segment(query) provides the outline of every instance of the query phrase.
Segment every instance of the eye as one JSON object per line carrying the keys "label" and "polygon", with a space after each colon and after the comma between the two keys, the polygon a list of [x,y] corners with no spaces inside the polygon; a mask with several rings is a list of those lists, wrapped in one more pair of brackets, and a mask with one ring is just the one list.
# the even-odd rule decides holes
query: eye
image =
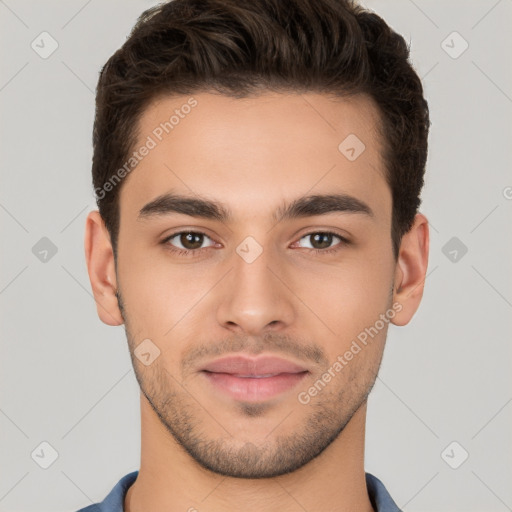
{"label": "eye", "polygon": [[[205,250],[215,245],[215,241],[203,248],[204,239],[212,240],[205,233],[197,231],[180,231],[170,235],[161,242],[168,250],[180,256],[194,257],[201,254]],[[336,233],[328,231],[318,231],[309,233],[300,238],[298,243],[309,238],[311,242],[312,247],[302,247],[308,251],[313,251],[314,253],[324,255],[336,252],[344,246],[349,245],[351,241]],[[334,239],[338,239],[340,243],[331,247]]]}
{"label": "eye", "polygon": [[[340,250],[343,245],[347,245],[350,243],[347,239],[336,233],[327,231],[321,231],[317,232],[313,232],[303,236],[298,242],[308,238],[311,240],[310,244],[313,247],[306,247],[304,248],[309,249],[318,253],[332,253]],[[333,239],[337,239],[342,242],[337,244],[331,249],[331,244],[333,243]]]}
{"label": "eye", "polygon": [[[166,245],[171,251],[176,252],[181,255],[189,255],[192,253],[196,253],[208,247],[202,247],[205,238],[210,239],[205,233],[194,231],[181,231],[172,234],[163,240],[162,244]],[[174,244],[180,244],[176,247]]]}

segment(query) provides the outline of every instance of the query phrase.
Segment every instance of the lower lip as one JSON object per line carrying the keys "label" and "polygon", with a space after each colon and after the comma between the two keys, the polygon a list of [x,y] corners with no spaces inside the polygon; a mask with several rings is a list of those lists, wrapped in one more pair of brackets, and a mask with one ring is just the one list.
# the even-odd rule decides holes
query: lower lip
{"label": "lower lip", "polygon": [[238,377],[234,375],[225,373],[216,373],[203,371],[203,373],[215,388],[229,395],[236,400],[256,402],[265,400],[287,391],[294,387],[305,377],[308,372],[292,373],[282,373],[274,376],[264,377]]}

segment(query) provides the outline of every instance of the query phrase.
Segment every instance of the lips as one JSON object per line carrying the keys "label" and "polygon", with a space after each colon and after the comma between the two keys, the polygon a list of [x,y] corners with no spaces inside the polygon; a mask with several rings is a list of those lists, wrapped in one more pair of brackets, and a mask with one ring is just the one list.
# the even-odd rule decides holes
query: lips
{"label": "lips", "polygon": [[205,376],[206,380],[215,392],[220,392],[240,401],[257,402],[267,400],[292,389],[309,373],[307,369],[291,361],[273,356],[262,356],[255,358],[240,355],[221,358],[209,363],[203,368],[201,373]]}
{"label": "lips", "polygon": [[241,356],[229,356],[221,358],[207,364],[202,370],[214,373],[225,373],[242,377],[266,377],[286,373],[292,374],[307,371],[307,369],[295,363],[288,360],[273,356],[261,356],[257,358],[252,358]]}

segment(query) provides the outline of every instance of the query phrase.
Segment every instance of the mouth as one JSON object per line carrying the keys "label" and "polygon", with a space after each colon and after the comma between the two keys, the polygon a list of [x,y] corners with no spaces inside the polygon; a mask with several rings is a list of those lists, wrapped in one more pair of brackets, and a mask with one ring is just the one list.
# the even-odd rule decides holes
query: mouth
{"label": "mouth", "polygon": [[239,401],[258,402],[270,399],[292,389],[309,374],[308,370],[302,366],[289,360],[271,356],[261,356],[256,359],[241,355],[224,357],[208,363],[201,371],[214,390]]}

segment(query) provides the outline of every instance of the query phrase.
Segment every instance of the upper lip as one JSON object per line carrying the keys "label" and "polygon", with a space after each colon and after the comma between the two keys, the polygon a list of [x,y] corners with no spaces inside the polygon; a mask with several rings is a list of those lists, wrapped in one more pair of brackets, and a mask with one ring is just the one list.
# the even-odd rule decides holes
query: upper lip
{"label": "upper lip", "polygon": [[245,355],[230,355],[214,360],[205,365],[201,370],[216,373],[226,373],[236,375],[252,375],[256,376],[261,375],[273,375],[283,373],[299,373],[307,371],[307,369],[291,361],[279,357],[266,355],[257,357],[249,357]]}

